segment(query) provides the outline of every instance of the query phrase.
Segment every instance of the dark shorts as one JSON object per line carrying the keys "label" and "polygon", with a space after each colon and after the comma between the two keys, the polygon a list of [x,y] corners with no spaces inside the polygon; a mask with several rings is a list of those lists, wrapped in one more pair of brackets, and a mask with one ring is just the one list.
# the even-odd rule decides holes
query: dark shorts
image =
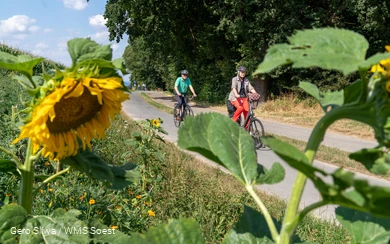
{"label": "dark shorts", "polygon": [[176,97],[177,104],[179,107],[183,104],[186,104],[187,102],[187,97],[185,93],[180,93],[183,95],[179,96],[175,91],[174,95],[175,93],[175,99]]}

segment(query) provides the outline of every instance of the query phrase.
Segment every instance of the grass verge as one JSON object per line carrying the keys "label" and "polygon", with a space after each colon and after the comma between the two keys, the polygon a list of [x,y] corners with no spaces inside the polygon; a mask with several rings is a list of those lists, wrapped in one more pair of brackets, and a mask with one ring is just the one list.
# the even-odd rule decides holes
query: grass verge
{"label": "grass verge", "polygon": [[141,96],[146,102],[160,110],[165,112],[169,114],[173,114],[173,108],[171,108],[167,106],[157,102],[148,96],[145,92],[141,92]]}

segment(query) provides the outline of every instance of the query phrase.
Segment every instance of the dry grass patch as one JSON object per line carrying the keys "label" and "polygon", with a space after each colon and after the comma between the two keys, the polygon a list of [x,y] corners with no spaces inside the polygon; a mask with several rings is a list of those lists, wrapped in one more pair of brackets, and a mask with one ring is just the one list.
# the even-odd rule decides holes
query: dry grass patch
{"label": "dry grass patch", "polygon": [[[357,172],[364,174],[369,175],[387,180],[390,180],[390,171],[387,175],[381,176],[383,175],[376,175],[372,173],[364,167],[364,165],[356,161],[349,158],[350,153],[339,149],[326,146],[320,145],[315,158],[317,160],[331,164],[336,166],[343,167],[352,171]],[[303,141],[290,138],[274,134],[267,133],[267,136],[271,136],[288,143],[293,145],[297,148],[303,152],[307,144],[307,143]]]}
{"label": "dry grass patch", "polygon": [[[284,123],[292,124],[306,127],[313,128],[315,125],[324,114],[322,109],[317,102],[313,99],[300,100],[290,95],[288,96],[283,96],[273,100],[269,100],[265,103],[261,105],[255,110],[260,118],[268,119]],[[356,121],[346,120],[340,120],[333,124],[328,130],[331,131],[368,140],[374,140],[374,133],[371,127]]]}

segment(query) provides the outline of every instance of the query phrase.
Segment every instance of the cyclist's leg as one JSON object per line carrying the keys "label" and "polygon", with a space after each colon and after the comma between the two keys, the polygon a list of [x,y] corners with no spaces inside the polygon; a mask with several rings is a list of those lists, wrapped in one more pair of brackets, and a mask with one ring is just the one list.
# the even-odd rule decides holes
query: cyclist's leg
{"label": "cyclist's leg", "polygon": [[176,110],[176,114],[175,114],[178,120],[182,119],[180,117],[180,111],[182,104],[182,97],[175,93],[175,98],[177,102]]}
{"label": "cyclist's leg", "polygon": [[[249,110],[249,106],[248,99],[246,98],[242,98],[243,104],[243,108],[244,122],[247,118]],[[248,129],[248,127],[249,123],[248,123],[244,126],[247,126],[244,128]]]}
{"label": "cyclist's leg", "polygon": [[238,98],[234,101],[231,101],[234,107],[236,107],[236,110],[233,116],[232,120],[236,123],[239,118],[244,109],[244,106],[243,108],[241,100],[242,99]]}

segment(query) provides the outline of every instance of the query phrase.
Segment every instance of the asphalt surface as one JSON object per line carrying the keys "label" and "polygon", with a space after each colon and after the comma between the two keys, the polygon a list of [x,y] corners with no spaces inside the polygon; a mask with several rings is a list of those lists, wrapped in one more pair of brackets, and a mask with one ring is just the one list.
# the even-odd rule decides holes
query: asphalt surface
{"label": "asphalt surface", "polygon": [[[130,94],[131,100],[124,101],[122,111],[134,120],[140,120],[157,118],[161,118],[164,122],[162,126],[170,134],[163,136],[167,140],[176,144],[177,141],[177,134],[178,128],[176,128],[173,122],[173,115],[161,111],[145,102],[141,96],[139,90]],[[296,170],[292,168],[276,155],[273,151],[266,149],[260,149],[257,154],[259,163],[269,169],[274,162],[280,162],[286,171],[285,179],[280,183],[273,185],[264,185],[258,186],[258,189],[271,194],[276,195],[283,199],[288,200],[297,174]],[[334,133],[327,133],[322,144],[341,149],[345,151],[356,151],[362,148],[371,148],[378,144],[371,141],[367,141]],[[307,141],[311,131],[310,129],[298,126],[284,124],[272,121],[262,120],[266,132],[277,134],[301,140]],[[311,182],[307,181],[300,206],[303,207],[319,201],[321,197],[317,190]],[[149,92],[148,90],[147,94],[158,102],[173,108],[174,99],[160,92]],[[327,219],[335,219],[334,211],[335,206],[329,205],[312,211],[316,216]],[[367,179],[371,184],[390,187],[390,182],[385,180],[357,173],[357,177]],[[327,172],[334,172],[338,167],[322,162],[315,160],[313,165]],[[198,114],[202,112],[219,112],[204,108],[193,106],[194,113]],[[196,153],[190,152],[194,155],[206,163],[216,166],[216,164]],[[329,183],[331,179],[324,179]]]}

